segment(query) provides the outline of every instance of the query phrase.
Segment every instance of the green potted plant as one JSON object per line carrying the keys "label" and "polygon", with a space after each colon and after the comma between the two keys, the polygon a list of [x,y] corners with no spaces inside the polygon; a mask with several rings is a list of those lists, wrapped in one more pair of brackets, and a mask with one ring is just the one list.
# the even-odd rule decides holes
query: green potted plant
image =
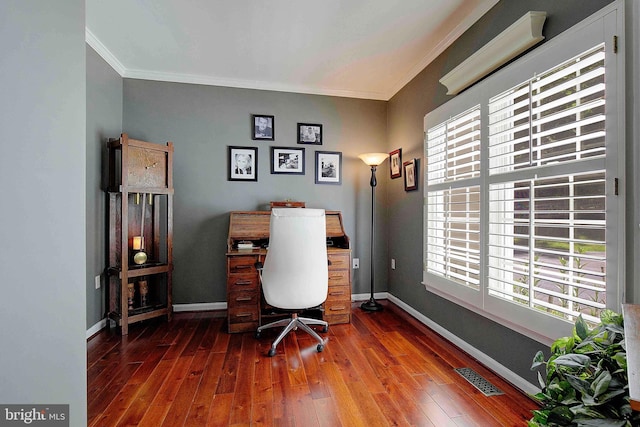
{"label": "green potted plant", "polygon": [[[632,412],[629,402],[629,390],[623,321],[622,315],[606,309],[601,315],[601,323],[591,329],[585,320],[580,315],[575,324],[572,336],[558,339],[552,344],[550,357],[545,361],[543,351],[538,351],[533,360],[531,370],[538,370],[538,377],[542,391],[532,396],[541,403],[541,409],[533,411],[533,416],[528,423],[529,427],[546,426],[630,426],[640,426],[640,414]],[[546,368],[546,377],[539,371],[542,366]]]}

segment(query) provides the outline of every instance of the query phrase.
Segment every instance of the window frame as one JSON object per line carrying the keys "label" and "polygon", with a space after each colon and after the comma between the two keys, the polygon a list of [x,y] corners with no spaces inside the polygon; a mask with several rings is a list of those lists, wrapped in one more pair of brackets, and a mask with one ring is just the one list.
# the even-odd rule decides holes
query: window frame
{"label": "window frame", "polygon": [[[426,289],[458,304],[543,343],[548,344],[559,336],[570,335],[573,323],[542,313],[490,295],[487,284],[488,260],[487,242],[488,237],[489,185],[496,180],[489,172],[488,131],[489,99],[588,50],[601,43],[605,43],[606,101],[606,155],[604,162],[607,173],[606,191],[607,209],[607,231],[606,244],[607,258],[606,279],[607,307],[619,312],[625,285],[625,258],[624,253],[625,213],[624,104],[624,53],[622,49],[613,54],[613,36],[622,30],[623,14],[616,3],[608,6],[477,84],[473,86],[426,115],[424,119],[425,145],[425,160],[426,156],[428,130],[479,104],[481,109],[481,174],[479,178],[481,189],[480,235],[481,259],[480,271],[481,277],[479,290],[461,286],[445,278],[427,271],[427,230],[428,192],[434,187],[428,185],[426,166],[424,173],[424,192],[423,283]],[[618,179],[618,196],[613,195],[615,186],[614,177]],[[611,232],[610,224],[615,224],[616,230]]]}

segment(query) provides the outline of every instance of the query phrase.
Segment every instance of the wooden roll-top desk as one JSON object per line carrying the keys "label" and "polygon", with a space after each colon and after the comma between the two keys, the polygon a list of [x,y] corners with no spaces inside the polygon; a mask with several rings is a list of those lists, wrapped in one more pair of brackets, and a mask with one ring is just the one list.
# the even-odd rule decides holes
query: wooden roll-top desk
{"label": "wooden roll-top desk", "polygon": [[[259,276],[254,264],[264,261],[269,240],[270,220],[270,211],[239,211],[230,213],[229,233],[227,243],[227,303],[228,329],[229,333],[253,331],[260,325],[281,314],[268,306],[262,297]],[[329,264],[328,297],[317,314],[330,324],[350,323],[351,314],[351,277],[350,273],[351,255],[349,239],[344,230],[341,213],[337,211],[326,211],[327,245]]]}

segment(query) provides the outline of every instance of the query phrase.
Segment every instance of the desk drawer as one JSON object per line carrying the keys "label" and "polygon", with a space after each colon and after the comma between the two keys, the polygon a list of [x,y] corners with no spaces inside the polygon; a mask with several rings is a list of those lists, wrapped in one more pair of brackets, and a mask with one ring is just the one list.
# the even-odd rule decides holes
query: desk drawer
{"label": "desk drawer", "polygon": [[339,301],[343,302],[345,301],[350,303],[351,299],[350,288],[348,285],[348,281],[342,286],[329,286],[327,298],[327,302],[335,302]]}
{"label": "desk drawer", "polygon": [[345,270],[343,269],[350,270],[350,257],[349,252],[341,252],[339,253],[328,253],[328,258],[330,262],[329,270]]}
{"label": "desk drawer", "polygon": [[326,314],[341,314],[350,312],[351,304],[350,299],[327,299],[324,304],[324,309]]}
{"label": "desk drawer", "polygon": [[230,324],[256,322],[257,326],[258,318],[258,306],[256,305],[251,306],[241,305],[242,306],[232,307],[228,308],[228,320]]}
{"label": "desk drawer", "polygon": [[258,262],[258,255],[248,255],[246,256],[234,256],[228,257],[228,275],[237,274],[257,274],[257,270],[255,267],[255,263]]}
{"label": "desk drawer", "polygon": [[259,302],[259,294],[256,288],[252,290],[244,290],[229,292],[227,298],[228,306],[233,308],[243,306],[250,306],[255,308],[256,310]]}
{"label": "desk drawer", "polygon": [[328,280],[329,290],[333,286],[346,286],[349,284],[349,280],[350,270],[337,270],[329,269],[328,274]]}
{"label": "desk drawer", "polygon": [[351,304],[349,300],[339,300],[333,301],[328,299],[324,304],[324,312],[323,319],[330,324],[350,323],[350,312]]}
{"label": "desk drawer", "polygon": [[335,315],[327,314],[324,315],[323,320],[329,323],[329,325],[343,324],[347,324],[350,323],[350,312],[346,313],[340,314]]}
{"label": "desk drawer", "polygon": [[228,292],[231,292],[243,290],[253,290],[257,291],[259,282],[259,277],[255,274],[236,274],[227,276],[227,288]]}

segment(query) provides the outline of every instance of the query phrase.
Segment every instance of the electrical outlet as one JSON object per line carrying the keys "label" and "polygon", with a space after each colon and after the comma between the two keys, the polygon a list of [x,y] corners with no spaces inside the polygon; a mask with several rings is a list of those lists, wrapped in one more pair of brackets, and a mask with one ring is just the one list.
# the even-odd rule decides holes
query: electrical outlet
{"label": "electrical outlet", "polygon": [[391,261],[391,269],[395,270],[396,268],[396,260],[392,258]]}
{"label": "electrical outlet", "polygon": [[95,289],[100,289],[101,285],[101,277],[102,276],[98,275],[96,276],[95,277]]}
{"label": "electrical outlet", "polygon": [[359,269],[359,258],[353,258],[352,262],[353,266],[353,269]]}

